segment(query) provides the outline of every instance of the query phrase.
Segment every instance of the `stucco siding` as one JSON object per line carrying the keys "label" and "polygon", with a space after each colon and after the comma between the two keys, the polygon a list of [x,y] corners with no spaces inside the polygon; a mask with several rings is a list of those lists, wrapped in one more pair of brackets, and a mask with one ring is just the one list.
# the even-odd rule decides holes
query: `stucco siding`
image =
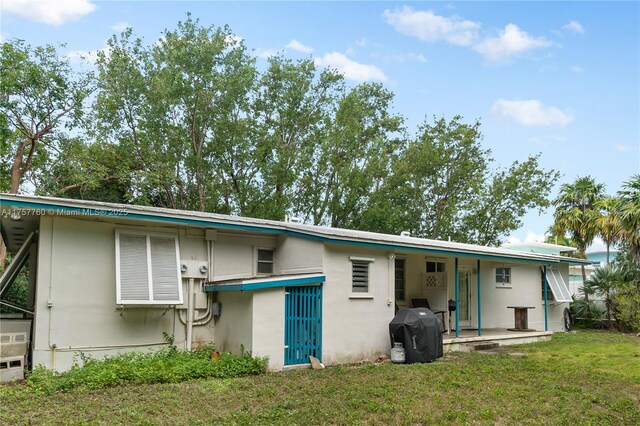
{"label": "stucco siding", "polygon": [[217,350],[240,354],[242,350],[249,351],[253,351],[252,333],[253,321],[253,300],[251,292],[222,292],[218,294],[218,301],[221,305],[221,315],[215,322],[214,342]]}
{"label": "stucco siding", "polygon": [[[166,345],[163,333],[173,335],[178,346],[185,345],[185,330],[177,316],[177,311],[163,307],[142,308],[133,306],[122,309],[116,305],[115,229],[141,229],[110,223],[59,217],[45,217],[41,220],[36,299],[37,311],[35,324],[34,363],[61,370],[67,369],[71,366],[74,354],[81,351],[98,357],[123,351],[152,349]],[[190,258],[206,259],[205,247],[201,240],[184,238],[180,236],[180,255],[187,253]],[[196,344],[211,341],[213,337],[210,328],[195,327],[194,340]],[[144,227],[144,230],[176,234],[178,229]]]}
{"label": "stucco siding", "polygon": [[[367,358],[371,359],[382,353],[388,353],[390,349],[388,326],[394,315],[393,292],[393,283],[389,279],[393,270],[393,261],[388,258],[388,252],[381,250],[327,245],[324,257],[324,270],[326,277],[323,293],[323,362],[327,364],[346,363],[358,361]],[[370,264],[369,277],[369,292],[366,296],[352,293],[352,264],[349,256],[370,257],[376,259]]]}
{"label": "stucco siding", "polygon": [[257,356],[269,356],[268,370],[281,370],[284,365],[284,355],[285,311],[284,307],[285,299],[285,288],[276,288],[278,289],[262,290],[253,293],[252,331],[252,342],[253,354]]}
{"label": "stucco siding", "polygon": [[322,272],[324,250],[322,242],[289,236],[280,236],[278,240],[278,246],[275,254],[276,260],[275,267],[276,273],[283,274],[290,274],[313,273]]}

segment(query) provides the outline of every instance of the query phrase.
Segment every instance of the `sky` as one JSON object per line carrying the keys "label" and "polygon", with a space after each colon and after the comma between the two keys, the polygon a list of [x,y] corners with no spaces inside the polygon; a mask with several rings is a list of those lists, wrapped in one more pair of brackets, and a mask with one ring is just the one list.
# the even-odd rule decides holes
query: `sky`
{"label": "sky", "polygon": [[[394,111],[406,117],[408,129],[412,134],[425,119],[462,115],[467,122],[482,121],[483,146],[491,150],[497,167],[507,168],[512,162],[540,153],[542,167],[559,171],[563,175],[551,195],[556,197],[560,185],[588,175],[605,184],[607,193],[614,194],[632,175],[640,173],[640,2],[379,2],[251,2],[177,1],[3,0],[0,4],[0,39],[21,39],[32,45],[67,44],[63,51],[73,62],[94,58],[109,37],[129,27],[149,43],[155,42],[166,28],[172,29],[190,13],[205,26],[227,24],[258,58],[259,66],[265,66],[268,56],[279,52],[290,58],[313,58],[318,66],[338,68],[353,85],[366,81],[380,82],[395,93]],[[524,226],[508,237],[511,242],[539,240],[553,220],[551,208],[545,213],[531,212],[524,217]],[[603,249],[602,242],[596,242],[590,250]]]}

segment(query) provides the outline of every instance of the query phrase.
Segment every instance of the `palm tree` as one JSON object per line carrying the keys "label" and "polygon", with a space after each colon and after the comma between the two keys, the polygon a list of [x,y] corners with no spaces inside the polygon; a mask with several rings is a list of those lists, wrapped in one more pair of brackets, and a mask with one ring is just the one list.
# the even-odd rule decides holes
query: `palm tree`
{"label": "palm tree", "polygon": [[[595,203],[604,196],[604,185],[596,183],[591,176],[578,177],[573,184],[563,184],[560,189],[560,194],[554,202],[556,208],[553,227],[556,235],[565,235],[567,232],[578,250],[577,257],[586,258],[586,249],[593,241],[599,232],[598,219],[600,215]],[[586,282],[586,272],[583,264],[582,271],[583,283]]]}
{"label": "palm tree", "polygon": [[620,240],[622,229],[618,213],[619,199],[611,196],[605,196],[595,202],[595,206],[601,210],[601,214],[598,220],[599,233],[606,246],[606,264],[610,264],[610,249],[611,245],[615,244]]}
{"label": "palm tree", "polygon": [[621,227],[621,240],[630,246],[635,262],[640,262],[640,174],[632,176],[630,180],[624,183],[622,188],[618,193],[620,199],[619,202],[618,213],[620,217]]}
{"label": "palm tree", "polygon": [[595,269],[594,272],[585,283],[585,288],[588,287],[592,294],[604,296],[605,300],[606,312],[607,320],[609,328],[611,327],[612,295],[615,289],[623,280],[623,275],[619,267],[615,264],[608,264],[606,265]]}

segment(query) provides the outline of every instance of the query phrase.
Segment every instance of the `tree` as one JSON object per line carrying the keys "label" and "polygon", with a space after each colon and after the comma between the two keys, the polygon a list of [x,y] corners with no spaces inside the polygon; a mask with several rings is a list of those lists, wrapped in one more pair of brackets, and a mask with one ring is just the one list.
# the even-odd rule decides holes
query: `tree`
{"label": "tree", "polygon": [[[594,179],[588,176],[577,178],[573,184],[563,184],[560,189],[560,194],[554,202],[556,209],[554,216],[554,228],[557,235],[569,234],[577,249],[577,255],[581,258],[586,258],[586,249],[592,242],[599,232],[598,220],[600,216],[596,203],[603,197],[604,185],[596,183]],[[582,267],[583,282],[586,282],[586,272],[583,264]]]}
{"label": "tree", "polygon": [[497,245],[504,236],[521,225],[520,219],[529,208],[545,208],[549,203],[546,197],[559,175],[554,171],[546,172],[539,167],[537,155],[522,162],[516,162],[508,169],[491,170],[490,165],[492,161],[491,152],[482,148],[481,143],[480,123],[467,124],[462,122],[462,117],[457,116],[448,121],[443,118],[434,120],[433,124],[425,123],[421,126],[417,137],[401,150],[392,162],[391,174],[374,194],[364,214],[364,220],[369,229],[394,234],[405,230],[416,236],[437,239],[452,239],[462,242]]}
{"label": "tree", "polygon": [[218,166],[225,144],[249,140],[251,135],[247,126],[249,97],[256,79],[254,60],[247,55],[245,45],[227,28],[203,27],[189,16],[187,20],[179,23],[175,31],[166,30],[159,42],[151,46],[144,46],[141,39],[134,39],[131,28],[109,40],[109,54],[101,54],[98,60],[99,91],[95,106],[97,123],[96,134],[99,142],[116,144],[129,154],[123,166],[130,170],[132,187],[130,193],[133,202],[165,206],[173,208],[231,212],[231,202],[222,197],[225,182]]}
{"label": "tree", "polygon": [[358,229],[369,229],[368,224],[363,219],[364,212],[371,203],[371,195],[384,181],[390,170],[390,160],[400,141],[393,135],[401,129],[403,119],[389,111],[393,95],[379,84],[365,83],[355,87],[339,99],[335,114],[329,118],[318,141],[315,145],[311,164],[306,167],[299,182],[299,191],[294,204],[294,210],[317,225],[326,224],[335,227],[346,227]]}
{"label": "tree", "polygon": [[640,263],[640,175],[633,175],[630,180],[624,183],[622,188],[618,193],[619,198],[618,209],[618,213],[620,218],[621,232],[621,239],[628,247],[636,263]]}
{"label": "tree", "polygon": [[613,310],[612,301],[612,296],[616,289],[623,281],[622,272],[616,264],[608,264],[604,266],[596,268],[593,273],[584,283],[584,287],[590,289],[584,292],[605,297],[606,314],[608,325],[611,328],[611,314]]}
{"label": "tree", "polygon": [[601,210],[601,214],[597,220],[597,224],[600,236],[606,245],[606,263],[610,264],[610,246],[618,242],[621,236],[622,228],[618,212],[619,199],[611,196],[604,196],[595,202],[595,207]]}
{"label": "tree", "polygon": [[0,110],[11,135],[7,140],[14,141],[11,145],[3,145],[3,150],[10,150],[12,154],[11,178],[9,192],[17,193],[26,174],[30,172],[34,163],[47,154],[42,145],[55,152],[56,134],[62,126],[71,129],[78,125],[83,115],[83,103],[93,89],[92,76],[73,71],[67,59],[59,56],[55,48],[50,46],[32,48],[22,41],[14,40],[7,42],[3,42],[0,54],[0,73],[2,77],[0,85]]}
{"label": "tree", "polygon": [[[6,166],[1,168],[0,178],[1,189],[16,194],[27,175],[42,168],[55,153],[62,128],[72,129],[79,124],[83,114],[83,103],[93,89],[92,75],[74,72],[67,59],[59,56],[55,48],[51,46],[33,48],[18,39],[1,43],[0,56],[0,131],[2,138],[0,157]],[[0,268],[4,267],[6,259],[6,248],[4,242],[0,237]]]}

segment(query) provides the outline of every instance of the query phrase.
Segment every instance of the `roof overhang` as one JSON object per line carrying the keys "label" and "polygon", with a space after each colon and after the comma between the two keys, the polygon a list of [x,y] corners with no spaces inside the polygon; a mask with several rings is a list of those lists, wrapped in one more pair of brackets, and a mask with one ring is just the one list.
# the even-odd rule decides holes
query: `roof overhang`
{"label": "roof overhang", "polygon": [[326,279],[325,275],[319,274],[290,275],[274,276],[259,278],[254,278],[232,281],[221,283],[211,283],[204,286],[204,292],[245,291],[249,291],[274,288],[311,285],[324,283]]}
{"label": "roof overhang", "polygon": [[[169,223],[180,226],[189,226],[224,229],[294,236],[329,243],[377,248],[395,251],[406,251],[500,261],[510,261],[540,264],[556,264],[571,259],[560,256],[520,252],[506,249],[469,244],[383,234],[368,232],[282,222],[201,212],[187,211],[153,207],[47,197],[7,194],[0,194],[0,208],[37,210],[43,214],[67,217],[89,217],[105,219],[132,220],[140,220],[163,224]],[[582,263],[579,259],[573,263]]]}

